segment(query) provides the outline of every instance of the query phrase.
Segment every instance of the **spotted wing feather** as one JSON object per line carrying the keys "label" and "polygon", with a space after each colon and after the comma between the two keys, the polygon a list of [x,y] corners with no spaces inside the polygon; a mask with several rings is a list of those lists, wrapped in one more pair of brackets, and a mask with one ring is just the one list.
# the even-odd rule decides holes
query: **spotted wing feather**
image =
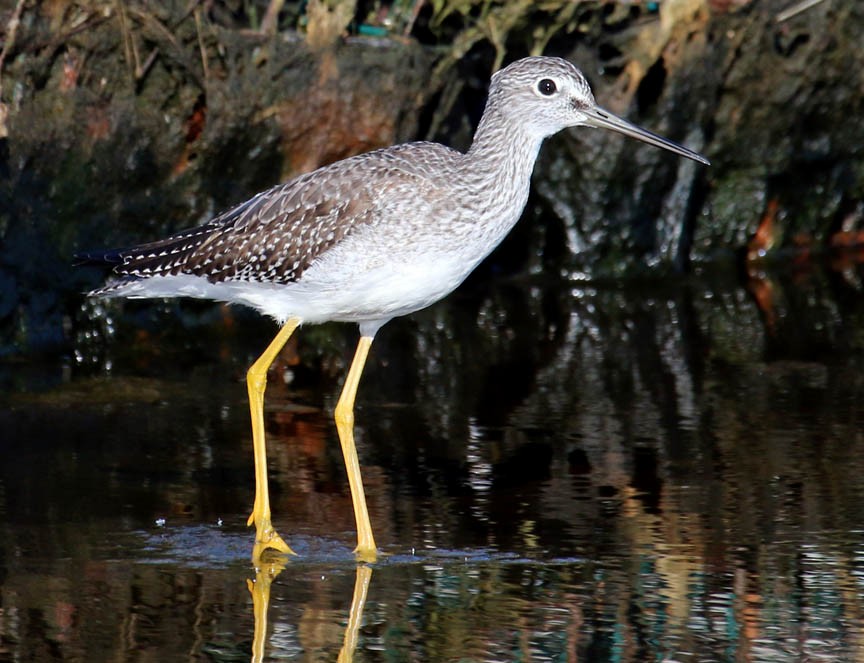
{"label": "spotted wing feather", "polygon": [[[211,282],[238,280],[278,283],[296,281],[314,260],[355,228],[374,218],[375,209],[367,191],[348,179],[330,180],[311,177],[312,173],[265,191],[200,226],[179,232],[164,239],[130,248],[99,254],[99,262],[117,265],[113,271],[122,277],[92,294],[107,294],[130,281],[166,275],[187,274],[202,276]],[[93,262],[95,254],[88,254],[84,259]]]}
{"label": "spotted wing feather", "polygon": [[187,253],[183,265],[176,271],[205,277],[212,282],[236,280],[278,283],[296,281],[315,260],[354,229],[370,220],[375,214],[374,205],[365,191],[338,183],[321,182],[318,178],[304,176],[285,185],[281,185],[257,195],[245,204],[239,214],[233,210],[212,222],[215,227],[205,240]]}
{"label": "spotted wing feather", "polygon": [[[306,270],[329,249],[360,228],[378,223],[410,223],[403,209],[408,199],[431,194],[430,179],[458,158],[458,152],[433,143],[410,143],[360,155],[323,168],[262,192],[200,226],[179,232],[162,240],[98,255],[102,262],[113,265],[118,278],[90,294],[99,295],[123,294],[124,287],[132,282],[159,276],[186,274],[200,276],[213,283],[231,281],[286,283],[297,281]],[[94,253],[85,257],[92,262]],[[439,201],[439,206],[452,203]]]}

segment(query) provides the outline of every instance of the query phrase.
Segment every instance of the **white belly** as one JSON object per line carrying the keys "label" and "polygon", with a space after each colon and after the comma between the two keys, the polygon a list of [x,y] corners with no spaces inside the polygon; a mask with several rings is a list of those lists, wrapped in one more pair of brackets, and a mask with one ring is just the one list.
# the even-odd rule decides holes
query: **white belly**
{"label": "white belly", "polygon": [[392,318],[408,314],[428,306],[449,294],[466,278],[483,256],[470,256],[470,261],[459,252],[409,251],[401,250],[398,254],[377,252],[373,255],[356,251],[341,252],[337,249],[330,252],[307,270],[297,282],[281,284],[240,281],[210,282],[202,277],[187,275],[158,276],[131,282],[113,291],[109,295],[136,298],[186,296],[247,305],[282,322],[293,317],[312,324],[330,321],[366,323],[383,323]]}
{"label": "white belly", "polygon": [[466,263],[463,257],[451,253],[419,252],[399,252],[398,256],[390,254],[374,256],[355,254],[347,257],[333,250],[306,271],[297,283],[286,286],[276,286],[256,308],[280,319],[296,316],[311,324],[330,320],[355,322],[384,321],[422,309],[443,298],[455,289],[467,276],[480,260]]}

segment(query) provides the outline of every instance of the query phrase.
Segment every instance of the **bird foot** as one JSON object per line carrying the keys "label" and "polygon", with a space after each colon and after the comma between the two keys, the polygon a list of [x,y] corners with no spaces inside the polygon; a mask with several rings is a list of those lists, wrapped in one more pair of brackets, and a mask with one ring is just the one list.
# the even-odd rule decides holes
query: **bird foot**
{"label": "bird foot", "polygon": [[248,524],[256,523],[256,540],[253,549],[252,560],[257,566],[266,550],[272,550],[284,554],[292,555],[296,554],[277,532],[268,518],[259,523],[254,520],[254,513],[249,519]]}
{"label": "bird foot", "polygon": [[361,548],[359,545],[353,552],[357,562],[372,564],[376,563],[382,554],[375,548]]}

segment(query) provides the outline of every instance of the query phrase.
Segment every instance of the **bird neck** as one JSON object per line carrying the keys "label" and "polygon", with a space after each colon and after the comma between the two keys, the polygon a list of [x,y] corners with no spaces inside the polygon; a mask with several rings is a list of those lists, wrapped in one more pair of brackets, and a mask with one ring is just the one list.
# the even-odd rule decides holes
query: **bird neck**
{"label": "bird neck", "polygon": [[533,135],[527,131],[524,125],[513,121],[495,106],[487,106],[477,129],[471,147],[466,155],[473,168],[488,174],[501,172],[510,176],[518,175],[522,178],[529,178],[543,140],[542,136]]}
{"label": "bird neck", "polygon": [[521,124],[516,122],[496,108],[488,106],[477,129],[471,148],[465,156],[461,176],[466,189],[472,192],[476,207],[485,210],[487,218],[496,219],[490,225],[490,231],[503,237],[518,219],[527,201],[531,176],[543,137],[533,135]]}

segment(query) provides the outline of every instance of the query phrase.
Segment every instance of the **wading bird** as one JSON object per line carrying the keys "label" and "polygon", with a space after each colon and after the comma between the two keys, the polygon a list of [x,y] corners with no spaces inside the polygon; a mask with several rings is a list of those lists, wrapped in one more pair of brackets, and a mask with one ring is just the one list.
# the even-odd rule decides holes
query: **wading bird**
{"label": "wading bird", "polygon": [[520,217],[528,197],[531,174],[543,139],[568,127],[585,126],[609,129],[708,165],[705,157],[629,123],[598,106],[583,74],[568,61],[550,57],[528,57],[506,67],[492,76],[485,110],[467,154],[432,142],[417,142],[388,147],[342,160],[268,189],[199,226],[134,248],[85,255],[88,260],[113,265],[114,278],[92,296],[141,298],[186,296],[247,305],[275,319],[283,327],[247,374],[252,425],[256,487],[254,505],[247,524],[257,527],[252,559],[257,561],[266,548],[285,553],[292,551],[272,526],[267,476],[263,403],[268,368],[298,325],[334,321],[358,323],[361,336],[335,411],[336,425],[346,464],[358,533],[357,556],[373,560],[376,552],[353,435],[355,398],[362,371],[375,334],[390,319],[417,311],[450,294],[508,233]]}

